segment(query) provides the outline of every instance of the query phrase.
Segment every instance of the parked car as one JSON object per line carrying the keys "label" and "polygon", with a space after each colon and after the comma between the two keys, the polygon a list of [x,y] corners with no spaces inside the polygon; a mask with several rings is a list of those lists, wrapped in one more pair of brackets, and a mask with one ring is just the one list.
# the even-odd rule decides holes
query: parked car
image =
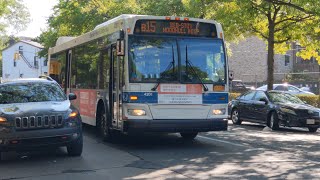
{"label": "parked car", "polygon": [[251,90],[254,88],[250,86],[246,86],[242,81],[243,80],[232,80],[231,83],[230,88],[230,92],[235,93],[243,93],[249,90]]}
{"label": "parked car", "polygon": [[303,91],[311,92],[311,91],[310,87],[301,87],[300,90]]}
{"label": "parked car", "polygon": [[0,161],[1,159],[1,152],[15,150],[20,150],[43,147],[55,147],[66,146],[69,155],[74,156],[81,156],[83,146],[82,127],[82,121],[78,110],[71,105],[70,101],[76,99],[76,95],[71,93],[67,97],[64,93],[59,85],[55,81],[39,78],[33,79],[22,79],[10,82],[7,82],[0,84]]}
{"label": "parked car", "polygon": [[[295,95],[315,95],[314,93],[300,89],[297,87],[289,84],[283,83],[285,84],[273,84],[273,90],[282,91]],[[266,91],[267,89],[267,85],[263,85],[265,86],[262,86],[256,89],[258,90],[262,90]]]}
{"label": "parked car", "polygon": [[240,124],[244,121],[256,122],[265,124],[275,131],[279,126],[290,127],[304,127],[308,128],[310,132],[316,132],[320,125],[320,109],[312,106],[305,103],[295,96],[288,93],[277,91],[271,91],[253,90],[243,94],[230,102],[229,106],[231,114],[231,119],[234,124]]}

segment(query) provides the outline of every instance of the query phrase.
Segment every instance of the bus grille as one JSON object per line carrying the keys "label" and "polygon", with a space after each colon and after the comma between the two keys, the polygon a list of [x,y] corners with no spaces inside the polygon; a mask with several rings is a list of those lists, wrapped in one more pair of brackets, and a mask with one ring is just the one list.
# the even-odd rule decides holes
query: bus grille
{"label": "bus grille", "polygon": [[22,117],[16,117],[15,120],[15,125],[16,129],[21,130],[29,129],[48,128],[58,128],[63,126],[63,116],[61,115],[46,115],[42,116],[38,116]]}

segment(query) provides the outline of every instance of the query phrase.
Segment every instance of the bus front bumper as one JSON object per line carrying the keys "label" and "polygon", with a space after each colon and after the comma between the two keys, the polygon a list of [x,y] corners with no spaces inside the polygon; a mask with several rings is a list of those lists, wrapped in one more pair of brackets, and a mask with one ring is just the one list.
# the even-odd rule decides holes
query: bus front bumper
{"label": "bus front bumper", "polygon": [[226,119],[190,119],[186,120],[176,119],[147,120],[135,119],[132,119],[124,121],[123,131],[129,133],[155,132],[166,132],[170,133],[181,132],[198,132],[219,131],[226,131],[228,127],[228,120]]}

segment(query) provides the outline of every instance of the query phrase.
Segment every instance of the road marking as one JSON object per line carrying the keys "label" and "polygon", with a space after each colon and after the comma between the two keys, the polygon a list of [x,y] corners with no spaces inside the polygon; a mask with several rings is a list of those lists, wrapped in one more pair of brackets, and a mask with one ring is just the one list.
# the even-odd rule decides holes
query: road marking
{"label": "road marking", "polygon": [[249,147],[245,145],[244,145],[231,142],[227,141],[221,140],[216,139],[203,136],[199,136],[199,135],[196,137],[200,138],[213,141],[219,142],[232,145],[242,147]]}

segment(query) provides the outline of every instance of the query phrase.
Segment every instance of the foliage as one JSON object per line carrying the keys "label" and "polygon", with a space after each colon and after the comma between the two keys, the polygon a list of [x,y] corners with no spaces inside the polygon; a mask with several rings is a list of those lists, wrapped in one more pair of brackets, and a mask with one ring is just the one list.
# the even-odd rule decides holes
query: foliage
{"label": "foliage", "polygon": [[293,0],[289,1],[279,0],[223,0],[218,4],[209,5],[215,10],[207,14],[206,18],[214,18],[223,23],[225,29],[228,34],[234,33],[234,35],[228,36],[234,39],[240,36],[256,35],[265,40],[268,45],[268,88],[271,89],[273,84],[274,60],[274,51],[283,53],[291,47],[285,42],[292,41],[298,41],[303,46],[308,48],[298,54],[308,59],[312,56],[316,57],[320,64],[320,59],[316,50],[320,48],[319,39],[319,23],[320,1],[308,0]]}
{"label": "foliage", "polygon": [[297,95],[297,98],[298,96],[301,100],[306,102],[306,103],[311,105],[315,107],[319,107],[320,108],[319,100],[320,96],[319,98],[320,95]]}
{"label": "foliage", "polygon": [[229,93],[229,101],[230,101],[236,98],[242,94],[240,93]]}
{"label": "foliage", "polygon": [[24,5],[23,6],[22,0],[1,0],[0,3],[0,19],[2,20],[0,23],[0,34],[4,34],[5,32],[5,28],[9,26],[10,26],[17,32],[23,30],[30,21],[29,17],[30,15],[28,11]]}

